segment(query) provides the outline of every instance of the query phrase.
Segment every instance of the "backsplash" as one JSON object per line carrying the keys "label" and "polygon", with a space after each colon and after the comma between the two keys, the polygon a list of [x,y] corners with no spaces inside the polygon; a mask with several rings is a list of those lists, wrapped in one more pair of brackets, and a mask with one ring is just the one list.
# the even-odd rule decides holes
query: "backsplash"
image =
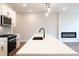
{"label": "backsplash", "polygon": [[6,34],[11,33],[11,26],[5,26],[3,27],[2,27],[1,31],[0,29],[0,34]]}

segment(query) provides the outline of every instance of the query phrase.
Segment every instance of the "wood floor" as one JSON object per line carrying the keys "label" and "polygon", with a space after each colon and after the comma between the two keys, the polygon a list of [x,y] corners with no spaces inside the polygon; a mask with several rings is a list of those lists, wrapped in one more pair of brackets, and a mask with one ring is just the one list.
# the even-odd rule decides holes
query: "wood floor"
{"label": "wood floor", "polygon": [[79,42],[65,42],[66,45],[71,48],[78,53],[79,53]]}
{"label": "wood floor", "polygon": [[20,47],[16,49],[10,53],[9,52],[9,56],[16,56],[17,51],[26,43],[24,42],[20,42]]}

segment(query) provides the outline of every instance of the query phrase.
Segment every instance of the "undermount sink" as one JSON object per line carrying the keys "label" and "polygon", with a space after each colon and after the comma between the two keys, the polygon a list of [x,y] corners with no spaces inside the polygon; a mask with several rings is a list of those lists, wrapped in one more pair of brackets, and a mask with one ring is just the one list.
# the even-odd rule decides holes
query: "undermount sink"
{"label": "undermount sink", "polygon": [[33,37],[33,40],[43,40],[43,37]]}

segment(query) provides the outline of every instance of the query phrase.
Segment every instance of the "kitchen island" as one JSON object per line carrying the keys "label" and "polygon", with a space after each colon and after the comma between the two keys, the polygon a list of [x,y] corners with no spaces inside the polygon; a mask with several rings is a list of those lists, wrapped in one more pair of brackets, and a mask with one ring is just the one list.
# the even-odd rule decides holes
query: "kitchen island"
{"label": "kitchen island", "polygon": [[55,54],[55,56],[59,55],[63,56],[63,55],[67,56],[68,54],[68,56],[73,55],[77,55],[78,53],[73,50],[69,47],[63,43],[59,41],[59,40],[54,37],[52,37],[51,35],[47,35],[45,36],[47,37],[42,40],[33,40],[32,41],[33,37],[37,36],[36,37],[40,35],[35,35],[37,34],[33,35],[29,41],[15,54],[18,56],[41,56],[39,55],[44,56],[45,55],[46,56],[50,56],[50,55],[54,56]]}

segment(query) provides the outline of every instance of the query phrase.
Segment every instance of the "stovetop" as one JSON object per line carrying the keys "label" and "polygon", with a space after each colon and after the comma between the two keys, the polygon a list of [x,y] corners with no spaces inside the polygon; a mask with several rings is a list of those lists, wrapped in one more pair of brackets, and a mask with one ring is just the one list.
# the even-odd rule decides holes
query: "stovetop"
{"label": "stovetop", "polygon": [[14,34],[0,34],[0,37],[4,37],[11,38],[18,36]]}

